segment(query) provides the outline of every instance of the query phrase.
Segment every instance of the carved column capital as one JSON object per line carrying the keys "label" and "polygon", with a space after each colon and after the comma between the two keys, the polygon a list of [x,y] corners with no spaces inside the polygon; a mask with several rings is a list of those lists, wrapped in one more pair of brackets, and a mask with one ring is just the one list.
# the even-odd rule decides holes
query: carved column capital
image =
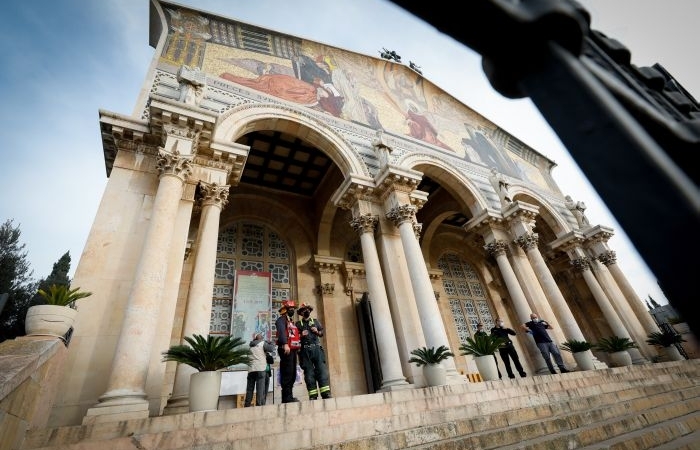
{"label": "carved column capital", "polygon": [[507,250],[507,244],[505,241],[501,241],[497,240],[497,241],[492,242],[485,245],[484,248],[491,256],[495,257],[500,256],[505,254]]}
{"label": "carved column capital", "polygon": [[200,182],[200,191],[202,195],[201,201],[203,206],[213,205],[222,208],[227,204],[230,186],[226,185],[219,185],[216,183],[212,183]]}
{"label": "carved column capital", "polygon": [[513,241],[524,250],[527,251],[532,249],[537,248],[538,244],[539,237],[537,233],[529,233],[519,236]]}
{"label": "carved column capital", "polygon": [[599,255],[597,259],[606,266],[616,264],[616,252],[611,250],[610,250]]}
{"label": "carved column capital", "polygon": [[162,149],[159,149],[156,164],[160,176],[169,175],[175,176],[185,181],[190,177],[192,172],[190,156],[183,156],[176,150],[172,152],[168,152]]}
{"label": "carved column capital", "polygon": [[322,283],[321,285],[317,286],[317,292],[323,295],[328,296],[332,296],[334,293],[335,283]]}
{"label": "carved column capital", "polygon": [[354,218],[350,221],[350,225],[354,230],[360,234],[367,233],[373,233],[375,228],[378,221],[378,217],[370,214],[365,214]]}
{"label": "carved column capital", "polygon": [[582,258],[578,258],[571,260],[571,264],[576,272],[583,272],[587,270],[591,270],[591,262],[590,258],[586,257],[580,257]]}
{"label": "carved column capital", "polygon": [[420,240],[420,236],[422,231],[422,224],[420,223],[414,223],[413,226],[413,230],[416,237],[416,239]]}
{"label": "carved column capital", "polygon": [[386,217],[397,227],[406,222],[415,222],[416,207],[412,205],[402,205],[392,208],[388,213],[387,211]]}

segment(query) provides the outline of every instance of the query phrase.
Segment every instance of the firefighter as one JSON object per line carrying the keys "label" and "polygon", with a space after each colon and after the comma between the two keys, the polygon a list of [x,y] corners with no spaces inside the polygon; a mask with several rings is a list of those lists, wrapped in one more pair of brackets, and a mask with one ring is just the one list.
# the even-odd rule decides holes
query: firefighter
{"label": "firefighter", "polygon": [[302,303],[297,311],[301,319],[295,324],[300,331],[301,336],[300,365],[304,373],[305,382],[310,400],[316,400],[320,394],[323,399],[331,398],[331,392],[329,382],[329,373],[324,352],[320,339],[324,334],[324,328],[318,319],[311,318],[312,306]]}
{"label": "firefighter", "polygon": [[296,347],[299,342],[299,335],[298,330],[294,323],[292,318],[295,311],[295,304],[293,300],[284,300],[279,311],[280,315],[276,321],[276,326],[278,353],[280,360],[280,378],[282,403],[298,402],[299,400],[293,397],[293,386],[296,379],[297,351]]}

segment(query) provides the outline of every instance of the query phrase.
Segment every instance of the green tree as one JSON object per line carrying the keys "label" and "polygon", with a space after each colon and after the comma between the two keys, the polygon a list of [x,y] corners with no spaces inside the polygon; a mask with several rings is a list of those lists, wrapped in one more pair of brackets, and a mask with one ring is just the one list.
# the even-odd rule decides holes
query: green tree
{"label": "green tree", "polygon": [[37,284],[32,277],[33,273],[28,262],[24,244],[20,242],[21,233],[19,225],[15,226],[13,219],[7,219],[0,227],[0,292],[9,294],[6,304],[0,314],[0,342],[9,339],[25,334],[24,325],[27,308],[37,288]]}
{"label": "green tree", "polygon": [[[69,271],[70,271],[71,259],[69,252],[66,252],[53,266],[52,270],[48,277],[39,281],[38,286],[38,290],[48,291],[51,285],[70,286],[71,281],[68,275]],[[46,302],[44,298],[36,292],[31,302],[32,305],[37,304],[45,304]]]}

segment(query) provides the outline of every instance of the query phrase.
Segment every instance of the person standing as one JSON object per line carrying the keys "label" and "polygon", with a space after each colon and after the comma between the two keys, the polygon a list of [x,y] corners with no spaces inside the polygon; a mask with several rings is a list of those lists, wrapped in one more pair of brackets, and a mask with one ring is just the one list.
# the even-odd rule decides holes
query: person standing
{"label": "person standing", "polygon": [[256,332],[253,339],[250,343],[251,357],[251,363],[248,370],[247,381],[246,395],[244,403],[245,408],[251,406],[253,393],[256,392],[256,400],[255,405],[260,406],[265,405],[266,401],[268,385],[267,382],[267,358],[266,353],[274,350],[275,346],[270,342],[264,341],[262,333]]}
{"label": "person standing", "polygon": [[[475,338],[477,336],[485,336],[489,335],[483,330],[483,323],[479,322],[477,325],[477,330],[474,334]],[[494,360],[496,364],[498,375],[500,380],[502,377],[502,375],[498,364],[497,359],[495,354],[493,354]]]}
{"label": "person standing", "polygon": [[324,335],[324,329],[319,320],[310,316],[313,310],[312,306],[302,303],[299,308],[298,313],[301,317],[296,326],[300,330],[302,347],[300,351],[300,365],[303,371],[309,397],[310,400],[317,400],[319,393],[323,399],[331,398],[331,391],[329,383],[329,372],[327,366],[324,350],[319,339]]}
{"label": "person standing", "polygon": [[504,327],[504,321],[498,318],[495,325],[491,330],[491,335],[505,339],[505,344],[499,348],[499,353],[507,371],[509,378],[515,378],[511,367],[510,360],[512,360],[517,370],[521,377],[526,377],[526,373],[521,365],[518,354],[509,336],[510,335],[516,336],[516,333],[513,329]]}
{"label": "person standing", "polygon": [[551,374],[557,374],[551,362],[551,357],[553,357],[562,374],[570,371],[565,366],[561,354],[557,345],[551,339],[547,331],[549,329],[553,329],[549,323],[543,320],[535,313],[530,313],[531,320],[520,326],[525,330],[532,333],[534,340],[544,359]]}
{"label": "person standing", "polygon": [[277,349],[280,360],[280,378],[282,403],[296,402],[300,401],[293,397],[293,387],[296,377],[297,356],[299,339],[299,333],[297,328],[292,319],[295,312],[295,304],[293,300],[284,300],[279,311],[280,315],[276,321],[277,345]]}

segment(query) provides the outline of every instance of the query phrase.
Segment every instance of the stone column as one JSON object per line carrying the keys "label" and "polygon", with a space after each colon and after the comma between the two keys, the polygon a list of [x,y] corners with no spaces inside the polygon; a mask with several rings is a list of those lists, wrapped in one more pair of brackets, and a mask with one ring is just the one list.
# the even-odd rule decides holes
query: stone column
{"label": "stone column", "polygon": [[128,418],[148,417],[148,402],[146,398],[145,386],[156,327],[155,323],[158,317],[166,273],[168,252],[172,237],[173,226],[182,194],[184,181],[188,178],[191,172],[191,157],[181,156],[176,150],[171,153],[161,150],[157,159],[157,167],[160,173],[159,183],[152,209],[152,213],[128,301],[116,349],[106,392],[99,399],[99,403],[88,411],[88,415],[121,414]]}
{"label": "stone column", "polygon": [[[191,336],[195,334],[207,336],[210,330],[212,303],[212,295],[214,284],[220,213],[228,201],[229,185],[221,186],[215,183],[200,182],[200,190],[203,195],[202,201],[202,207],[196,244],[195,263],[192,278],[189,289],[182,336]],[[190,375],[197,371],[190,366],[178,363],[176,371],[172,394],[165,409],[163,414],[172,414],[189,411],[189,387]],[[182,344],[186,343],[181,339]]]}
{"label": "stone column", "polygon": [[[526,297],[506,254],[507,245],[505,241],[500,241],[496,240],[487,244],[483,247],[496,261],[504,280],[509,293],[518,318],[520,322],[512,327],[516,332],[520,331],[520,324],[524,323],[530,320],[531,309],[529,305]],[[535,344],[534,339],[526,338],[524,342],[529,355],[529,358],[535,367],[535,373],[550,373],[546,365],[544,360],[540,357],[540,353]]]}
{"label": "stone column", "polygon": [[616,252],[609,250],[598,255],[598,260],[607,267],[614,280],[619,288],[647,334],[660,330],[651,315],[644,305],[639,299],[622,271],[616,262]]}
{"label": "stone column", "polygon": [[[442,345],[450,349],[448,339],[430,280],[428,271],[414,229],[416,207],[412,205],[402,205],[392,208],[386,215],[387,219],[391,220],[399,230],[414,293],[427,346],[436,348]],[[453,358],[449,358],[443,362],[448,377],[462,379],[458,373]]]}
{"label": "stone column", "polygon": [[584,336],[576,322],[575,318],[564,298],[542,256],[537,245],[538,241],[538,235],[534,233],[527,233],[519,236],[515,241],[526,253],[538,279],[548,299],[550,300],[552,308],[557,318],[566,339],[581,340],[585,340]]}
{"label": "stone column", "polygon": [[[581,274],[603,314],[614,335],[632,340],[631,336],[623,324],[592,272],[590,265],[590,259],[587,257],[580,257],[571,261],[575,270]],[[634,363],[639,364],[647,361],[641,355],[638,349],[628,349]]]}
{"label": "stone column", "polygon": [[396,386],[407,386],[408,382],[403,374],[400,357],[395,335],[388,299],[386,292],[377,250],[374,239],[374,231],[378,218],[369,214],[364,214],[353,218],[350,224],[360,235],[361,244],[366,274],[366,278],[371,302],[374,323],[378,325],[375,329],[378,351],[381,364],[382,378],[381,390],[390,389]]}
{"label": "stone column", "polygon": [[[340,320],[344,320],[341,313],[339,304],[341,300],[334,296],[336,287],[335,280],[335,274],[340,269],[342,262],[342,258],[333,258],[325,256],[314,255],[314,269],[319,275],[320,283],[317,287],[317,293],[320,299],[320,304],[316,306],[322,306],[316,314],[320,317],[324,326],[335,323]],[[335,396],[341,396],[349,394],[344,386],[338,386],[334,380],[341,380],[341,368],[338,351],[334,352],[327,352],[326,356],[332,391]],[[331,349],[340,349],[339,343],[342,338],[339,332],[341,331],[340,327],[326,327],[324,335],[325,347]]]}

